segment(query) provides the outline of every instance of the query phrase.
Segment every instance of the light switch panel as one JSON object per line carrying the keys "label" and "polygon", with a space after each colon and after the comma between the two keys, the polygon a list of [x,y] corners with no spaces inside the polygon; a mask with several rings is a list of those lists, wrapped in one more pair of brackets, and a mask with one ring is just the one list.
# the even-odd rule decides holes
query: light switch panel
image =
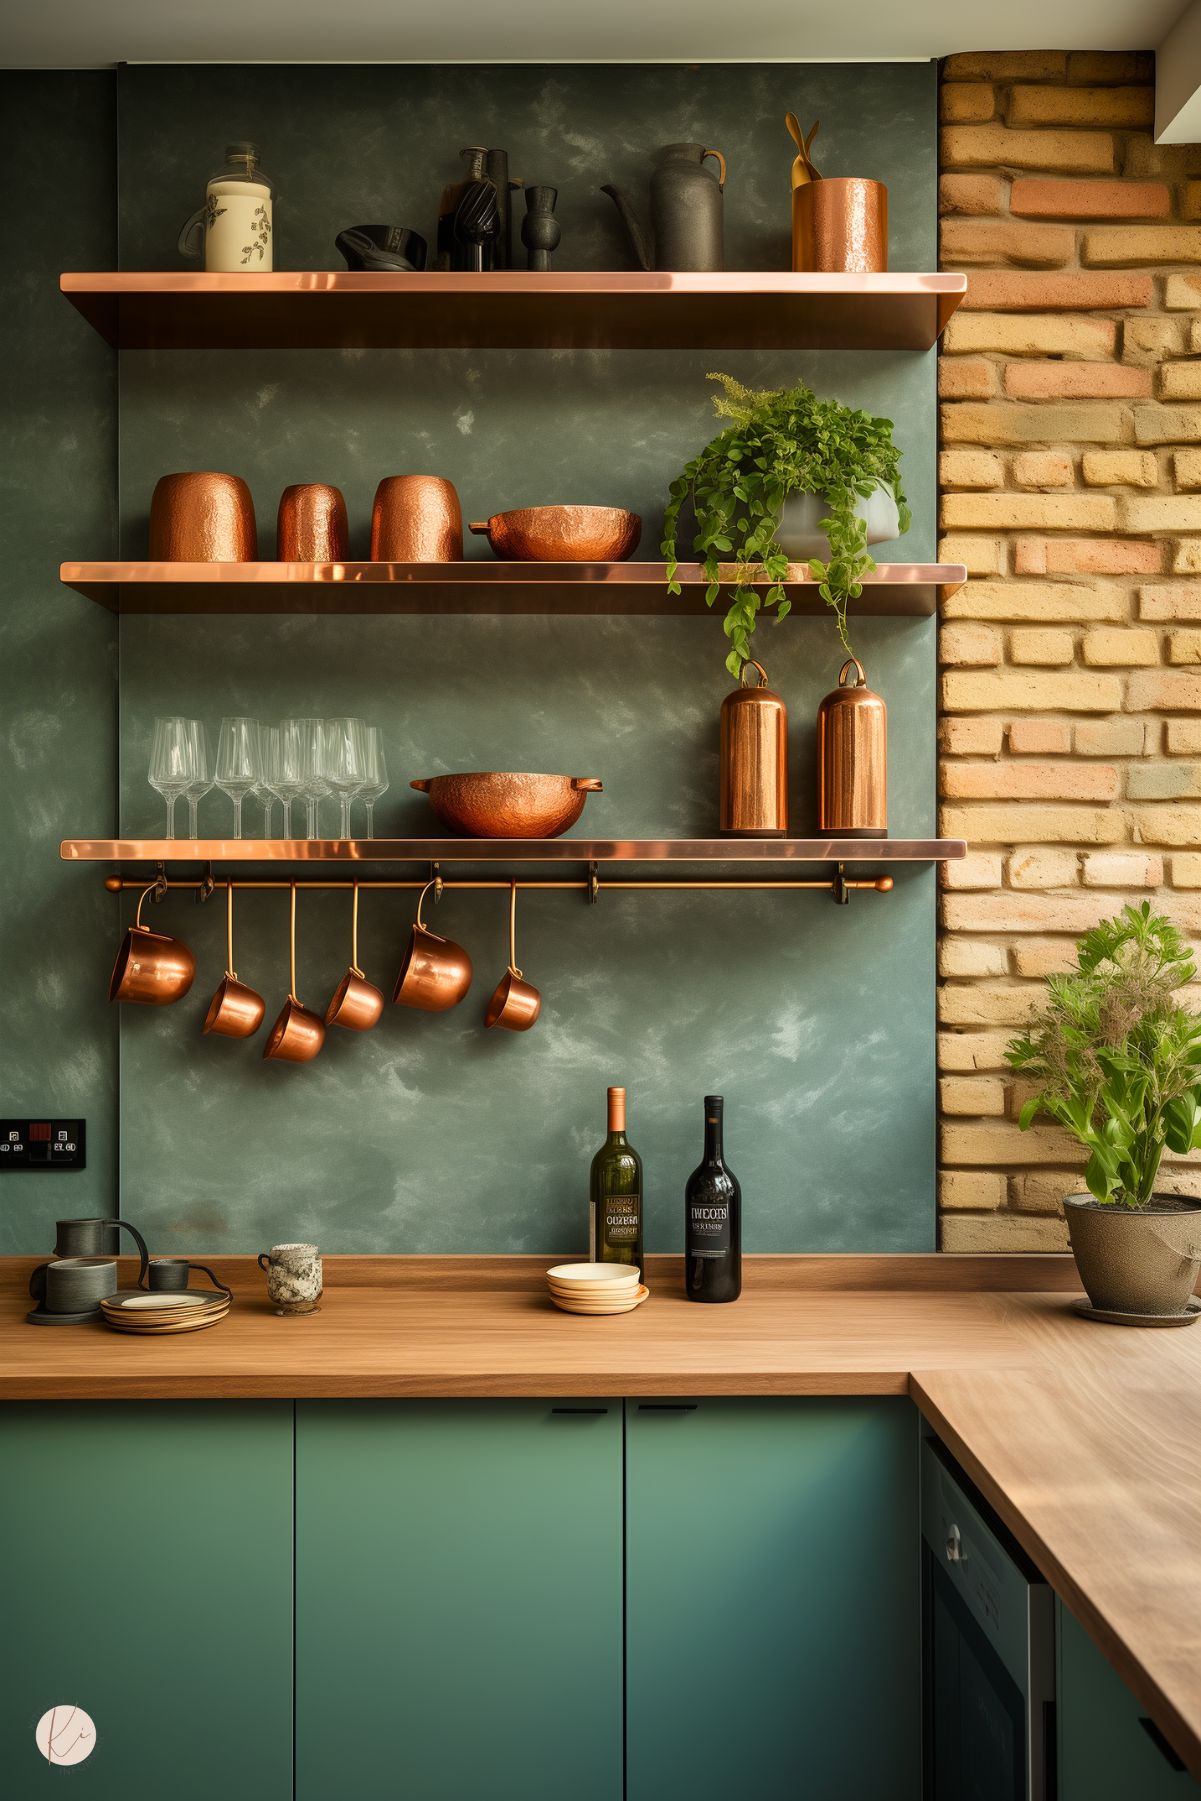
{"label": "light switch panel", "polygon": [[0,1122],[0,1172],[60,1169],[83,1169],[86,1161],[86,1122],[81,1119],[20,1119],[2,1118]]}

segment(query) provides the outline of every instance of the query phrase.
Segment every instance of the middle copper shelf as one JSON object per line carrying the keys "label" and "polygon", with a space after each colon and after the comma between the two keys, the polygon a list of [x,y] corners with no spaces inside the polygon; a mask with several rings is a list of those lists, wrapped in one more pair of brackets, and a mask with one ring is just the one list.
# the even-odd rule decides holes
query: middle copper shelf
{"label": "middle copper shelf", "polygon": [[[117,613],[333,614],[656,615],[669,617],[706,615],[706,577],[696,564],[680,565],[681,596],[673,597],[666,592],[664,564],[652,562],[582,563],[505,562],[481,558],[452,563],[198,563],[131,561],[62,563],[60,581]],[[880,563],[849,610],[856,616],[928,617],[967,580],[966,568],[956,564]],[[805,564],[793,564],[786,586],[795,613],[820,617],[828,610]],[[712,611],[723,611],[720,597]]]}

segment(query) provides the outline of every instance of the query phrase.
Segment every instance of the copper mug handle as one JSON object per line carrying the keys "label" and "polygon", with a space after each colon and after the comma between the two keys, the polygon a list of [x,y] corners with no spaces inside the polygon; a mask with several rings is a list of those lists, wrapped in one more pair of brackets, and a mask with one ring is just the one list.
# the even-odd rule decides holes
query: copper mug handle
{"label": "copper mug handle", "polygon": [[722,153],[716,149],[706,148],[702,154],[702,163],[705,158],[712,157],[716,158],[719,166],[719,190],[723,190],[726,184],[727,174],[726,162]]}
{"label": "copper mug handle", "polygon": [[573,790],[584,793],[603,792],[603,784],[600,778],[580,777],[572,777],[569,782]]}

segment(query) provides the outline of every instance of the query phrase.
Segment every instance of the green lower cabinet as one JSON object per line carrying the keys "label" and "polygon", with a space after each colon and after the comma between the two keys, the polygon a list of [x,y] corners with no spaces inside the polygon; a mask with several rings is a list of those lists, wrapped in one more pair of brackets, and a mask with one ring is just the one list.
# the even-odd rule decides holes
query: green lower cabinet
{"label": "green lower cabinet", "polygon": [[432,1801],[622,1801],[622,1409],[616,1402],[339,1402],[298,1404],[296,1445],[297,1631],[296,1683],[297,1801],[327,1801],[342,1795]]}
{"label": "green lower cabinet", "polygon": [[1081,1626],[1061,1603],[1057,1603],[1058,1680],[1059,1801],[1197,1801],[1201,1788],[1187,1772],[1177,1766],[1179,1762],[1142,1707]]}
{"label": "green lower cabinet", "polygon": [[915,1801],[920,1792],[920,1591],[917,1415],[908,1401],[807,1399],[796,1401],[703,1401],[676,1412],[659,1403],[627,1402],[627,1801],[731,1801]]}
{"label": "green lower cabinet", "polygon": [[[292,1404],[135,1403],[0,1405],[0,1567],[3,1589],[3,1630],[0,1634],[0,1793],[21,1801],[52,1793],[103,1801],[155,1795],[177,1800],[292,1801]],[[38,1748],[49,1738],[52,1763]]]}

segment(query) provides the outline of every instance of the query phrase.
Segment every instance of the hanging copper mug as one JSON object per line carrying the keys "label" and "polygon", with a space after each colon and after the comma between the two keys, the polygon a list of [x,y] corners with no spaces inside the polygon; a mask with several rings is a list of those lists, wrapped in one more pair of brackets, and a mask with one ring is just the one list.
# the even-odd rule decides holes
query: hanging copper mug
{"label": "hanging copper mug", "polygon": [[190,948],[175,938],[153,932],[141,923],[142,908],[147,896],[155,892],[158,884],[152,883],[140,894],[133,925],[128,928],[114,964],[109,987],[109,1000],[154,1005],[170,1004],[182,998],[191,987],[195,972],[195,958]]}
{"label": "hanging copper mug", "polygon": [[325,1025],[319,1016],[303,1006],[296,995],[296,918],[297,896],[295,881],[290,884],[290,984],[287,1000],[274,1024],[263,1053],[264,1059],[306,1062],[318,1055],[325,1038]]}
{"label": "hanging copper mug", "polygon": [[538,1019],[541,1008],[541,995],[537,989],[524,980],[522,971],[516,964],[515,934],[517,883],[512,881],[510,889],[509,930],[509,961],[507,970],[491,997],[484,1018],[485,1028],[501,1027],[515,1031],[527,1031]]}
{"label": "hanging copper mug", "polygon": [[[821,701],[817,715],[818,827],[821,833],[836,837],[887,838],[887,710],[884,700],[867,687],[863,666],[852,656],[844,663],[839,675],[839,686]],[[855,671],[855,683],[846,685],[847,672]]]}
{"label": "hanging copper mug", "polygon": [[210,1003],[202,1029],[203,1034],[213,1033],[234,1038],[247,1038],[259,1029],[265,1015],[265,1002],[257,992],[240,982],[234,968],[233,937],[233,903],[234,883],[230,879],[226,885],[227,906],[226,911],[227,953],[225,974]]}
{"label": "hanging copper mug", "polygon": [[748,669],[757,671],[761,681],[752,686],[741,685],[723,699],[720,718],[720,831],[736,835],[783,836],[787,831],[787,712],[783,700],[767,686],[766,670],[756,660],[750,658],[741,671],[744,685]]}
{"label": "hanging copper mug", "polygon": [[384,996],[374,985],[367,981],[358,963],[358,936],[359,884],[357,880],[353,885],[352,916],[352,955],[350,965],[326,1010],[324,1023],[338,1025],[354,1030],[369,1030],[379,1022],[384,1004]]}
{"label": "hanging copper mug", "polygon": [[426,883],[419,896],[416,917],[392,997],[393,1003],[433,1012],[448,1010],[462,1000],[471,982],[473,970],[471,958],[463,947],[430,931],[424,924],[421,908],[431,887],[440,894],[440,877]]}

